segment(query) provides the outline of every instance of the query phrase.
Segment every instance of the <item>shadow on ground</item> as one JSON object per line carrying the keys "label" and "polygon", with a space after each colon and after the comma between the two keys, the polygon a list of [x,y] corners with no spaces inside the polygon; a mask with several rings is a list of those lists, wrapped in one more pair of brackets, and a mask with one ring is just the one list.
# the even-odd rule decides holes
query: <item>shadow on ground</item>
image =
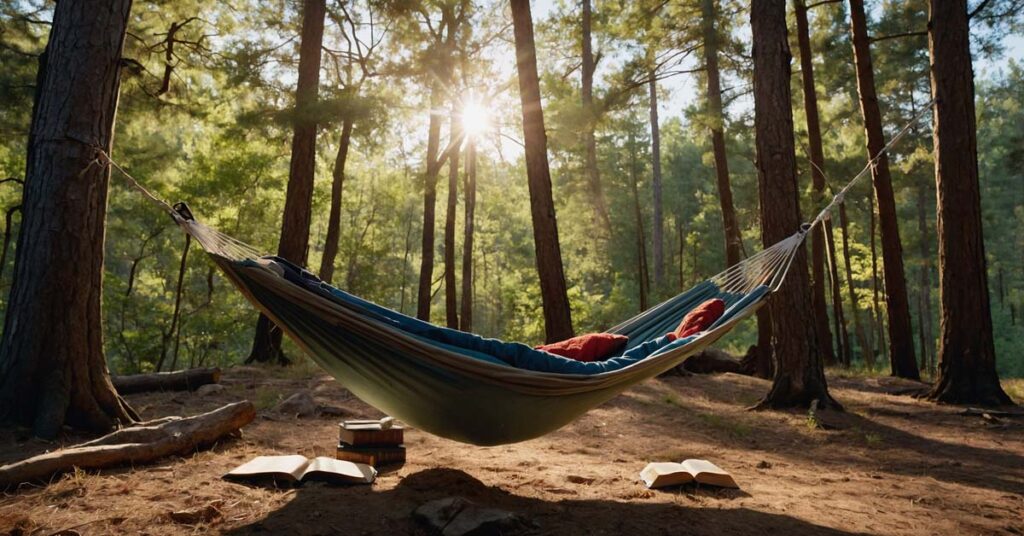
{"label": "shadow on ground", "polygon": [[[527,534],[732,534],[838,535],[855,534],[809,523],[786,515],[765,513],[744,508],[707,508],[661,502],[640,503],[609,500],[573,500],[547,501],[513,495],[499,488],[486,485],[463,471],[451,469],[429,469],[407,476],[392,490],[378,492],[369,487],[347,487],[305,486],[298,490],[293,500],[259,521],[231,530],[229,534],[428,534],[426,530],[413,520],[412,513],[419,505],[435,499],[453,496],[464,497],[482,506],[502,509],[525,516],[536,526],[525,530]],[[682,496],[680,502],[691,500]]]}

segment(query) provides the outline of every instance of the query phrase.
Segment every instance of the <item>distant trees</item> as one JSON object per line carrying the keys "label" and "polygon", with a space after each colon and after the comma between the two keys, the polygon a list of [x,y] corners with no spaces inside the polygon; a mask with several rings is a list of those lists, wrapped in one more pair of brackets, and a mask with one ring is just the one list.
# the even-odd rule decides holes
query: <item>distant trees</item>
{"label": "distant trees", "polygon": [[109,168],[97,162],[99,149],[110,154],[122,72],[122,53],[132,0],[84,0],[57,3],[46,49],[40,59],[28,147],[22,223],[17,244],[14,274],[0,345],[0,420],[30,425],[37,436],[53,439],[65,424],[93,431],[106,431],[139,418],[115,392],[108,373],[103,344],[101,301]]}
{"label": "distant trees", "polygon": [[930,394],[931,398],[942,402],[989,405],[1012,404],[1011,400],[1001,388],[995,367],[995,353],[982,227],[973,76],[966,0],[930,0],[928,33],[934,112],[935,171],[938,203],[939,275],[941,314],[938,360],[938,378]]}
{"label": "distant trees", "polygon": [[573,329],[558,234],[547,153],[547,137],[545,133],[537,66],[532,17],[528,0],[510,0],[514,31],[516,62],[522,111],[524,146],[530,196],[530,203],[538,273],[540,282],[545,324],[545,341],[554,342],[572,337]]}
{"label": "distant trees", "polygon": [[[302,25],[292,138],[290,169],[278,249],[278,255],[299,265],[305,265],[307,260],[316,158],[317,118],[315,108],[319,95],[319,79],[326,7],[326,0],[303,0]],[[281,349],[282,331],[274,327],[268,318],[260,314],[256,326],[253,345],[246,362],[274,362],[286,365],[289,361]]]}
{"label": "distant trees", "polygon": [[[797,231],[801,223],[790,88],[790,53],[787,34],[785,0],[752,0],[750,13],[753,44],[756,157],[761,209],[762,241],[766,247],[780,241]],[[773,408],[796,406],[808,407],[815,400],[820,407],[839,405],[830,397],[825,379],[821,354],[817,351],[805,249],[800,245],[785,283],[770,298],[768,304],[772,325],[771,345],[775,371],[771,390],[760,403],[758,407]]]}

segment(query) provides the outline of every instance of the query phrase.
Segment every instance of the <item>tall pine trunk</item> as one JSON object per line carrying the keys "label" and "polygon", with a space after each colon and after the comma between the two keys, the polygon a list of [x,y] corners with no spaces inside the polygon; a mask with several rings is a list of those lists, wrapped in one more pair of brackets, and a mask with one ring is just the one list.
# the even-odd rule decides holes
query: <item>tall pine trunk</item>
{"label": "tall pine trunk", "polygon": [[474,292],[473,251],[475,216],[477,159],[476,146],[475,140],[471,139],[467,141],[464,183],[464,236],[462,266],[462,285],[460,319],[460,330],[469,332],[473,331],[473,298]]}
{"label": "tall pine trunk", "polygon": [[[319,96],[319,76],[326,7],[325,0],[304,0],[303,5],[303,17],[300,48],[290,167],[281,232],[278,248],[278,255],[300,266],[305,265],[307,259],[316,158],[315,154],[317,129],[315,106]],[[260,314],[256,327],[252,350],[245,362],[276,362],[280,364],[290,363],[281,348],[282,331],[274,326],[264,315]]]}
{"label": "tall pine trunk", "polygon": [[27,154],[21,230],[18,237],[13,277],[0,346],[0,420],[30,425],[37,436],[53,439],[65,424],[94,431],[107,431],[136,417],[133,411],[123,403],[111,384],[104,354],[101,306],[105,224],[109,169],[95,163],[99,148],[110,154],[120,85],[121,54],[132,2],[128,0],[82,0],[56,3],[49,39],[40,61]]}
{"label": "tall pine trunk", "polygon": [[[886,303],[888,318],[889,355],[892,375],[912,379],[919,379],[919,372],[916,361],[901,242],[899,235],[895,201],[887,156],[883,153],[872,170],[873,185],[876,196],[881,231]],[[876,92],[868,32],[863,0],[850,0],[852,38],[861,111],[864,121],[869,159],[878,156],[885,144],[882,122]]]}
{"label": "tall pine trunk", "polygon": [[659,292],[663,289],[665,274],[664,245],[663,229],[664,225],[663,208],[661,154],[661,146],[658,110],[657,84],[653,70],[650,74],[649,87],[649,96],[651,140],[653,220],[652,229],[652,242],[654,269],[654,288]]}
{"label": "tall pine trunk", "polygon": [[332,184],[329,217],[323,253],[318,277],[330,284],[333,278],[340,237],[340,223],[343,191],[345,176],[345,170],[353,126],[353,121],[349,118],[345,118],[343,122],[338,151],[336,155],[332,176]]}
{"label": "tall pine trunk", "polygon": [[702,0],[703,33],[707,82],[707,90],[708,120],[711,125],[711,134],[717,184],[724,228],[726,260],[729,267],[741,261],[741,238],[733,202],[725,144],[723,110],[721,97],[720,76],[718,61],[718,36],[716,26],[717,15],[715,8],[715,0]]}
{"label": "tall pine trunk", "polygon": [[[444,240],[444,252],[445,270],[444,274],[446,323],[447,327],[454,329],[459,329],[458,311],[455,250],[456,216],[458,193],[459,161],[459,149],[455,148],[451,151],[448,164],[449,168],[449,173]],[[458,118],[453,111],[451,118],[451,129],[452,137],[457,139],[459,126]]]}
{"label": "tall pine trunk", "polygon": [[[750,14],[753,43],[756,164],[758,174],[763,244],[769,246],[792,235],[801,225],[790,87],[790,53],[787,34],[785,0],[752,0]],[[820,352],[816,348],[816,337],[811,316],[811,297],[805,249],[800,245],[785,283],[771,297],[768,303],[772,327],[772,352],[775,368],[771,390],[757,406],[763,408],[806,407],[816,400],[819,407],[839,406],[829,395]]]}
{"label": "tall pine trunk", "polygon": [[555,342],[572,337],[573,329],[560,248],[547,152],[547,142],[544,124],[537,66],[532,17],[528,0],[510,0],[514,29],[516,61],[521,102],[525,153],[536,256],[544,312],[546,341]]}
{"label": "tall pine trunk", "polygon": [[949,403],[989,405],[1012,404],[1011,400],[1002,389],[997,376],[982,225],[977,156],[977,146],[973,75],[966,0],[929,0],[929,50],[931,62],[931,85],[934,100],[934,143],[936,159],[937,223],[939,250],[939,277],[941,312],[938,378],[929,396],[936,400]]}
{"label": "tall pine trunk", "polygon": [[[802,84],[810,156],[813,198],[817,206],[824,197],[825,179],[823,171],[825,167],[815,86],[806,6],[803,0],[794,0],[800,57]],[[827,308],[825,284],[825,233],[832,230],[826,220],[825,224],[814,228],[811,235],[811,268],[812,302],[815,331],[818,337],[819,349],[826,364],[832,364],[836,359],[829,327],[829,317]]]}
{"label": "tall pine trunk", "polygon": [[592,50],[592,8],[590,0],[582,0],[582,14],[581,21],[582,29],[581,88],[581,103],[584,110],[585,122],[584,130],[585,160],[584,165],[588,187],[595,214],[595,221],[603,232],[610,235],[611,229],[610,218],[604,193],[597,161],[596,138],[595,131],[598,114],[593,102],[593,82],[595,67],[595,62]]}

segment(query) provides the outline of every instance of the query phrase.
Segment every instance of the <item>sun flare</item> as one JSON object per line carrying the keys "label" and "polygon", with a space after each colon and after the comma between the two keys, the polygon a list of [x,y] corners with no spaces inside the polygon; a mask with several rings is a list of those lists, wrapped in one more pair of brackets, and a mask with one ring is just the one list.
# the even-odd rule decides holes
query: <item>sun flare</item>
{"label": "sun flare", "polygon": [[481,103],[474,101],[470,101],[464,105],[461,116],[462,127],[468,137],[475,137],[480,135],[487,131],[490,127],[490,110]]}

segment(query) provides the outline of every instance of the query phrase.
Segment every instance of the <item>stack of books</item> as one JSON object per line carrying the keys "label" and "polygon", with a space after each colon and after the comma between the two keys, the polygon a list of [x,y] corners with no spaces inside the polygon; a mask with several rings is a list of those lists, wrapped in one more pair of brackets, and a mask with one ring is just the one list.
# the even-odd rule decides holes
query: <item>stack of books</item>
{"label": "stack of books", "polygon": [[375,467],[392,464],[404,463],[406,459],[404,443],[404,430],[401,426],[395,425],[391,416],[378,420],[351,420],[340,423],[339,430],[339,443],[336,455],[336,459],[366,464]]}

